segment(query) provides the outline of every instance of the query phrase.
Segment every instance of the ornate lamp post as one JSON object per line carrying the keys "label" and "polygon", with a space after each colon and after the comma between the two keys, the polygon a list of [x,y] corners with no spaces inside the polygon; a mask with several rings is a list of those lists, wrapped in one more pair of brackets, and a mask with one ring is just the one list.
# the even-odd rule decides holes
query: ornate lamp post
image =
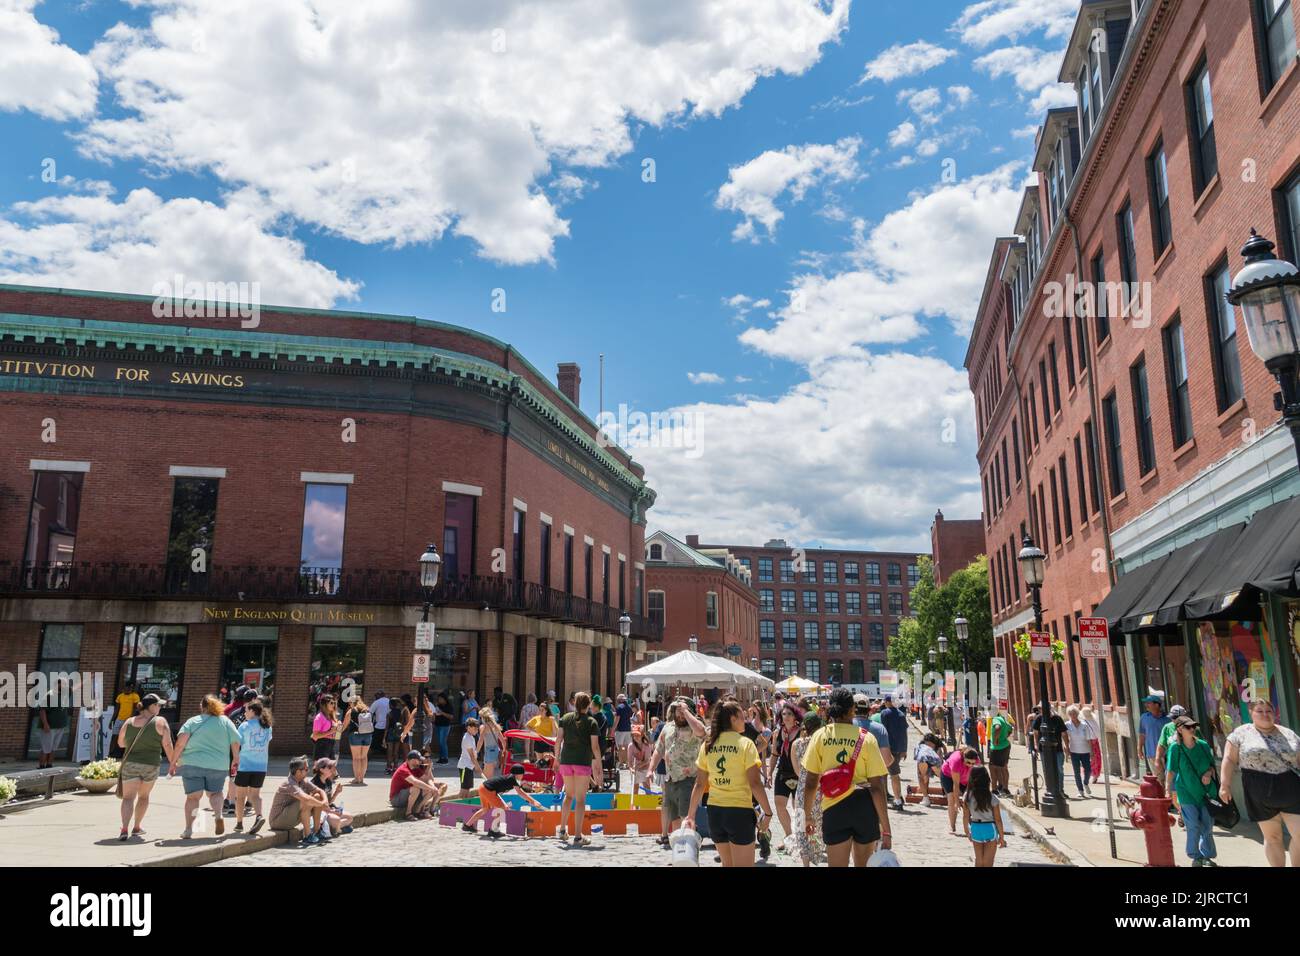
{"label": "ornate lamp post", "polygon": [[[1057,761],[1060,741],[1050,731],[1051,712],[1048,689],[1047,670],[1049,663],[1042,663],[1040,672],[1041,688],[1041,716],[1039,736],[1039,747],[1043,762],[1044,789],[1040,802],[1041,813],[1046,817],[1069,818],[1068,805],[1061,795],[1060,767]],[[1045,576],[1045,553],[1033,543],[1031,536],[1025,534],[1018,560],[1024,581],[1030,588],[1035,631],[1042,631],[1040,590]]]}
{"label": "ornate lamp post", "polygon": [[[953,622],[961,652],[963,667],[962,679],[965,716],[969,719],[974,716],[971,706],[969,694],[969,676],[970,672],[969,659],[969,623],[967,619],[959,615]],[[978,734],[976,738],[978,744]]]}
{"label": "ornate lamp post", "polygon": [[1300,458],[1300,269],[1288,261],[1273,256],[1274,244],[1251,229],[1251,237],[1242,249],[1246,264],[1234,279],[1226,298],[1232,305],[1241,307],[1251,348],[1278,381],[1281,392],[1275,403],[1292,435]]}
{"label": "ornate lamp post", "polygon": [[[434,544],[430,543],[419,559],[420,586],[424,596],[422,615],[422,622],[427,622],[432,605],[434,592],[439,580],[442,560],[438,553]],[[416,749],[420,749],[424,744],[425,714],[424,704],[425,696],[425,684],[416,684],[416,707],[415,718],[412,730]],[[430,651],[430,660],[432,664],[434,654]]]}
{"label": "ornate lamp post", "polygon": [[[955,748],[957,745],[955,731],[954,700],[946,694],[946,672],[945,674],[945,714],[948,730],[949,746]],[[937,642],[939,654],[946,666],[947,661],[946,656],[949,644],[946,634],[940,632],[937,638]]]}
{"label": "ornate lamp post", "polygon": [[631,618],[625,609],[618,619],[618,627],[622,642],[622,683],[624,695],[628,690],[627,677],[628,653],[629,649],[631,625]]}

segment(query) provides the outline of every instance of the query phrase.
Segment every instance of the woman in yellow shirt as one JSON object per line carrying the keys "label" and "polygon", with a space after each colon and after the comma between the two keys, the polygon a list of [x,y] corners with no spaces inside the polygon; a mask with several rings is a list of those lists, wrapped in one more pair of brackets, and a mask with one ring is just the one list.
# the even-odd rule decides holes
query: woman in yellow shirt
{"label": "woman in yellow shirt", "polygon": [[[706,787],[709,795],[708,814],[709,834],[716,846],[724,867],[753,867],[756,829],[767,831],[772,812],[761,778],[759,754],[755,744],[743,735],[745,720],[743,708],[734,700],[721,703],[715,709],[709,734],[700,749],[696,764],[698,770],[687,816],[682,825],[692,827]],[[755,800],[763,812],[763,818],[756,820],[754,810]]]}

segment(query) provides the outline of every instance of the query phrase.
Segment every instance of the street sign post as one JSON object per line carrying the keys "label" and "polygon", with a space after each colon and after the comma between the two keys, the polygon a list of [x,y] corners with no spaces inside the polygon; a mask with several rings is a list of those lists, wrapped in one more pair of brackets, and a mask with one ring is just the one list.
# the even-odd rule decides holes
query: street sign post
{"label": "street sign post", "polygon": [[429,682],[430,660],[429,655],[424,653],[418,653],[413,656],[412,677],[412,683],[425,683]]}
{"label": "street sign post", "polygon": [[[1099,695],[1100,685],[1097,671],[1109,657],[1108,624],[1106,618],[1089,617],[1078,619],[1081,655],[1087,663],[1094,692]],[[1098,695],[1094,710],[1098,720],[1099,748],[1101,753],[1107,812],[1107,823],[1112,859],[1118,859],[1115,833],[1111,786],[1111,772],[1108,763],[1109,752],[1104,739],[1105,714]]]}
{"label": "street sign post", "polygon": [[990,690],[991,696],[995,701],[998,709],[1004,711],[1009,710],[1009,699],[1007,689],[1007,661],[1003,658],[990,658]]}
{"label": "street sign post", "polygon": [[418,651],[429,651],[434,649],[436,636],[435,623],[430,621],[416,623],[415,642],[415,649]]}
{"label": "street sign post", "polygon": [[1052,664],[1051,636],[1049,632],[1029,632],[1031,651],[1031,662]]}

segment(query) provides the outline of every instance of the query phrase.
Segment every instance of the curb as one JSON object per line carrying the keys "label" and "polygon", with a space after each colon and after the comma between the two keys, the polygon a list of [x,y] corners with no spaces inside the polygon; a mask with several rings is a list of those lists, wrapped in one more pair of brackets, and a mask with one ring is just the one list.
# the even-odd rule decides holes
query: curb
{"label": "curb", "polygon": [[1055,862],[1062,865],[1085,868],[1093,868],[1097,865],[1092,863],[1086,856],[1069,846],[1057,836],[1046,832],[1046,828],[1035,818],[1024,812],[1023,808],[1016,807],[1004,800],[1000,805],[1002,811],[1030,832],[1030,838],[1039,844]]}
{"label": "curb", "polygon": [[[292,845],[298,842],[295,831],[276,831],[250,838],[231,840],[221,837],[216,844],[118,865],[126,867],[195,867],[254,853],[281,845]],[[397,812],[389,808],[358,813],[352,823],[353,829],[389,822],[395,818]]]}

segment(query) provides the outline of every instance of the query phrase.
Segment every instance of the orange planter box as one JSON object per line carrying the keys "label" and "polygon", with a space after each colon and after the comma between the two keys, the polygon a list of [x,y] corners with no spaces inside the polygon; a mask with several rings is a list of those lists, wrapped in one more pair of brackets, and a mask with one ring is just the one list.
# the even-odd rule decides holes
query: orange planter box
{"label": "orange planter box", "polygon": [[[583,832],[589,834],[593,825],[603,825],[606,835],[626,835],[628,825],[637,825],[639,834],[659,834],[661,830],[661,813],[657,810],[630,809],[626,810],[586,810],[583,819]],[[530,837],[554,836],[560,824],[560,813],[556,811],[538,811],[528,810],[525,833]],[[572,813],[568,823],[572,826]]]}

